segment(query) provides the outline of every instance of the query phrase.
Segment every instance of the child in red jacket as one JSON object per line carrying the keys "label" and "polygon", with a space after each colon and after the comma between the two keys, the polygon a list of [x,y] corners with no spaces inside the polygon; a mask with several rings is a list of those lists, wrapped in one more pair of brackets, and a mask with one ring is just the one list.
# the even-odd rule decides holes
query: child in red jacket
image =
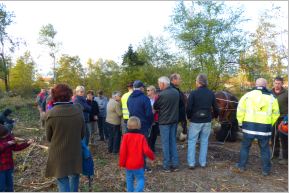
{"label": "child in red jacket", "polygon": [[9,133],[7,129],[1,124],[0,125],[0,192],[13,192],[13,172],[14,166],[12,154],[12,151],[19,151],[28,147],[31,143],[35,142],[33,140],[29,140],[28,142],[17,144],[13,135]]}
{"label": "child in red jacket", "polygon": [[[144,188],[145,181],[144,174],[144,156],[147,156],[151,160],[155,160],[154,154],[149,147],[146,139],[144,135],[140,133],[141,123],[138,117],[133,116],[129,118],[127,123],[128,131],[123,137],[120,149],[119,166],[126,168],[126,174],[127,192],[142,192]],[[135,178],[137,183],[134,189],[134,180]]]}

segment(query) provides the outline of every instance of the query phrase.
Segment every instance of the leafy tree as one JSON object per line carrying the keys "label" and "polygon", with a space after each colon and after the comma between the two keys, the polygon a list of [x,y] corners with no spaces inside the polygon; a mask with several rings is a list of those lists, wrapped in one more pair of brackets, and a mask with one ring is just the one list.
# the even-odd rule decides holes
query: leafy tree
{"label": "leafy tree", "polygon": [[223,2],[219,2],[208,0],[199,0],[191,2],[191,6],[189,7],[185,5],[184,1],[180,1],[173,12],[171,24],[167,28],[170,32],[178,45],[183,51],[186,62],[190,71],[207,73],[211,88],[216,89],[219,87],[222,82],[226,80],[225,75],[232,74],[236,72],[239,61],[239,56],[244,47],[244,33],[237,26],[244,21],[242,18],[243,9],[237,9],[233,10],[225,5]]}
{"label": "leafy tree", "polygon": [[53,62],[53,83],[55,82],[56,76],[56,54],[58,53],[59,49],[60,43],[56,41],[55,37],[57,33],[52,24],[48,24],[43,26],[42,26],[39,32],[39,36],[38,43],[45,46],[49,49],[49,56],[52,58]]}
{"label": "leafy tree", "polygon": [[174,53],[170,53],[170,48],[168,44],[168,40],[164,39],[162,36],[158,37],[154,37],[150,35],[143,39],[142,43],[138,46],[137,51],[138,55],[141,59],[143,61],[147,64],[152,65],[158,68],[164,66],[169,67],[175,64],[176,59],[175,55],[172,54]]}
{"label": "leafy tree", "polygon": [[59,60],[59,65],[56,69],[55,71],[56,75],[56,83],[65,83],[69,85],[73,88],[74,88],[79,85],[84,85],[84,70],[81,63],[80,62],[80,58],[77,56],[62,55]]}
{"label": "leafy tree", "polygon": [[269,80],[278,75],[284,77],[287,73],[286,69],[288,62],[288,51],[282,43],[284,42],[278,43],[278,38],[280,38],[280,35],[284,34],[288,35],[288,30],[278,30],[280,29],[276,24],[278,19],[280,19],[280,8],[273,5],[271,10],[265,9],[261,14],[259,20],[258,26],[255,33],[251,33],[251,40],[249,49],[247,49],[247,52],[243,53],[241,59],[241,69],[247,76],[248,80],[253,81],[259,77],[263,77]]}
{"label": "leafy tree", "polygon": [[106,95],[110,96],[113,91],[116,90],[120,90],[120,81],[121,77],[120,73],[120,68],[117,63],[112,60],[104,60],[100,58],[95,62],[91,59],[88,60],[87,65],[88,63],[87,87],[88,89],[92,89],[96,91],[101,90],[103,90]]}
{"label": "leafy tree", "polygon": [[25,94],[31,92],[33,89],[33,85],[35,73],[35,63],[32,58],[30,54],[30,52],[26,52],[23,56],[17,59],[16,65],[11,68],[10,73],[10,83],[11,89],[21,94]]}
{"label": "leafy tree", "polygon": [[0,6],[0,55],[0,78],[4,81],[5,87],[6,92],[9,91],[9,59],[7,55],[7,53],[15,51],[14,50],[14,49],[18,44],[18,42],[14,41],[9,35],[6,30],[7,30],[8,25],[9,26],[13,23],[13,19],[15,16],[13,12],[10,12],[6,10],[6,6],[1,3]]}

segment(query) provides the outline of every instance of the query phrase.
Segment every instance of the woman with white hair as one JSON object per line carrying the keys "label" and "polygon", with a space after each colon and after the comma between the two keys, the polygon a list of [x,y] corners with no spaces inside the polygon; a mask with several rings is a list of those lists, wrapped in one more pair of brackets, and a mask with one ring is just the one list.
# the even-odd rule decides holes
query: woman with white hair
{"label": "woman with white hair", "polygon": [[76,95],[73,103],[78,104],[80,104],[83,108],[83,113],[85,121],[86,128],[85,131],[85,135],[83,139],[85,144],[88,146],[90,135],[91,132],[88,125],[89,121],[89,116],[91,112],[91,107],[87,102],[85,96],[85,88],[82,86],[77,86],[75,90],[76,94],[75,92]]}
{"label": "woman with white hair", "polygon": [[119,152],[121,136],[121,123],[122,111],[120,102],[121,98],[121,93],[117,91],[114,91],[112,94],[112,98],[110,98],[109,103],[108,101],[107,108],[106,123],[107,129],[109,133],[108,152],[117,154]]}

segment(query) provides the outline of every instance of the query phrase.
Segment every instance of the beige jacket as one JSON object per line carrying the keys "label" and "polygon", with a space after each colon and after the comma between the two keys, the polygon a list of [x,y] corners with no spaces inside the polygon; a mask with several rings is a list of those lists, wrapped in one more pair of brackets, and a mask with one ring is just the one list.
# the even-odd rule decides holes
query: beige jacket
{"label": "beige jacket", "polygon": [[121,123],[122,111],[120,102],[117,101],[113,99],[110,99],[107,105],[107,111],[106,122],[107,122],[113,125],[120,125]]}

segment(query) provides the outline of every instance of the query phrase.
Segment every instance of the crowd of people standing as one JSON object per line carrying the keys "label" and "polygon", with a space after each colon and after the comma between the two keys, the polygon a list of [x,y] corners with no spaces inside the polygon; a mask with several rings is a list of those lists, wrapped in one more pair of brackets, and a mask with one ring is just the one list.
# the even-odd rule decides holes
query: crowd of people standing
{"label": "crowd of people standing", "polygon": [[[47,92],[43,89],[37,97],[37,101],[42,122],[42,126],[46,128],[46,137],[50,144],[46,172],[46,177],[56,177],[59,191],[78,191],[79,177],[83,169],[83,146],[89,147],[89,144],[96,145],[96,140],[106,142],[108,153],[119,155],[119,166],[126,169],[127,191],[143,191],[145,182],[144,177],[145,172],[153,172],[148,163],[155,159],[157,137],[160,136],[163,162],[162,171],[167,173],[179,171],[180,164],[177,147],[177,132],[178,124],[181,123],[182,133],[188,136],[187,166],[192,170],[199,165],[202,169],[207,166],[207,153],[212,124],[212,119],[217,118],[219,114],[219,110],[214,93],[208,87],[208,80],[206,74],[199,74],[196,78],[196,89],[190,93],[188,99],[180,89],[181,76],[175,72],[169,77],[163,76],[158,79],[158,89],[153,85],[146,85],[139,79],[127,84],[128,92],[122,95],[120,91],[114,91],[108,101],[103,92],[99,91],[96,97],[93,90],[86,91],[83,86],[77,86],[74,91],[67,84],[57,84]],[[237,109],[237,118],[244,134],[240,152],[240,160],[235,167],[241,171],[245,170],[251,144],[254,139],[258,139],[261,150],[262,168],[262,175],[268,175],[271,169],[269,140],[272,132],[272,126],[281,121],[279,117],[279,106],[282,116],[286,115],[288,110],[288,92],[278,82],[283,83],[283,79],[275,78],[273,93],[267,90],[267,81],[260,77],[256,82],[256,87],[241,98]],[[281,139],[283,159],[288,160],[288,147],[285,143],[286,138],[285,134],[279,134],[275,129],[273,139]],[[196,144],[199,140],[200,148],[198,162],[196,160]],[[279,150],[277,144],[273,152],[276,158]],[[0,139],[0,152],[5,147]],[[0,133],[0,138],[8,134],[4,132]],[[27,147],[33,141],[29,141],[23,148]],[[12,141],[5,146],[13,146]],[[134,179],[136,179],[137,184],[134,188]],[[191,121],[187,129],[187,120]],[[3,173],[0,169],[0,178]],[[96,134],[98,129],[98,137]]]}

